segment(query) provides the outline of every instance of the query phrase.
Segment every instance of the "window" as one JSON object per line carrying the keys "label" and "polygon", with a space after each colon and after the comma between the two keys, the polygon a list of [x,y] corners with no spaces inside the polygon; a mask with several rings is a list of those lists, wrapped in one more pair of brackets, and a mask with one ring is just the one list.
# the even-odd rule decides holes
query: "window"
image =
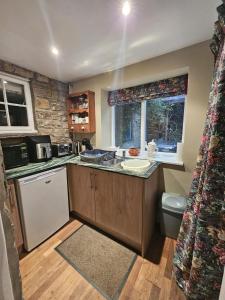
{"label": "window", "polygon": [[154,139],[160,152],[176,153],[177,143],[182,141],[184,113],[185,96],[177,96],[173,97],[162,98],[146,101],[142,101],[142,103],[137,103],[127,104],[119,106],[115,106],[114,112],[115,116],[114,120],[115,124],[115,145],[125,149],[131,147],[144,147],[145,141],[149,142]]}
{"label": "window", "polygon": [[13,77],[0,73],[0,133],[13,133],[34,132],[34,126],[32,106],[30,91],[30,89],[28,81],[15,77]]}
{"label": "window", "polygon": [[115,130],[116,134],[115,137],[116,145],[122,147],[120,148],[140,147],[140,142],[141,120],[141,103],[133,103],[133,104],[117,106],[115,108]]}
{"label": "window", "polygon": [[159,152],[169,152],[176,153],[177,143],[182,141],[183,126],[184,110],[184,105],[185,97],[178,96],[176,97],[164,98],[147,101],[146,106],[146,141],[150,141],[154,139],[157,145]]}

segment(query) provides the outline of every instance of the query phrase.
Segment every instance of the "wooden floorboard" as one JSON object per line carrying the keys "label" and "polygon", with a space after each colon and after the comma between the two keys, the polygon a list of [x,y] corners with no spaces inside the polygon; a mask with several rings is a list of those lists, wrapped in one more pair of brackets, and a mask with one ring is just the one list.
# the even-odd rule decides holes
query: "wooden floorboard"
{"label": "wooden floorboard", "polygon": [[[20,266],[23,288],[24,300],[48,300],[52,299],[59,300],[82,300],[86,299],[97,300],[102,300],[105,298],[90,284],[69,264],[53,249],[83,224],[75,219],[67,225],[45,242],[20,260]],[[185,298],[183,294],[177,286],[172,275],[172,263],[175,241],[168,238],[164,239],[158,234],[156,234],[152,249],[149,252],[145,260],[139,255],[130,273],[119,299],[122,300],[173,300],[184,300]]]}

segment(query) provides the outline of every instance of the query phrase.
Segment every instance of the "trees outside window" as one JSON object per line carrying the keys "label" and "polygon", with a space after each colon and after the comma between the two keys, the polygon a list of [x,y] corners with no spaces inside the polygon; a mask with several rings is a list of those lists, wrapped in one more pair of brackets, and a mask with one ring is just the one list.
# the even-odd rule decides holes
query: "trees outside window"
{"label": "trees outside window", "polygon": [[[136,103],[121,105],[115,107],[115,145],[125,149],[132,147],[140,147],[141,143],[141,130],[145,129],[145,140],[149,142],[154,139],[160,152],[167,152],[176,153],[177,142],[182,142],[184,113],[185,96],[177,96],[175,97],[163,98],[145,101],[141,103]],[[143,104],[147,109],[140,109]],[[145,123],[145,127],[141,125]]]}
{"label": "trees outside window", "polygon": [[147,101],[146,110],[146,140],[150,141],[154,139],[160,152],[176,152],[177,142],[182,142],[183,126],[184,111],[184,107],[185,97],[174,97],[158,99]]}

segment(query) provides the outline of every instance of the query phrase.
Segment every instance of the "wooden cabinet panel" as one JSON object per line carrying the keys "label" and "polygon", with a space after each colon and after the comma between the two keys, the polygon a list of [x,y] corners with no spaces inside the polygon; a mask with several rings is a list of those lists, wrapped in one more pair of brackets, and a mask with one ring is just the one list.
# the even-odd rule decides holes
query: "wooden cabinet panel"
{"label": "wooden cabinet panel", "polygon": [[93,169],[76,165],[70,165],[68,169],[69,190],[70,194],[70,201],[71,209],[79,214],[84,217],[95,220],[95,213],[94,190],[94,173]]}
{"label": "wooden cabinet panel", "polygon": [[156,208],[158,196],[159,184],[158,169],[153,173],[149,179],[145,179],[101,170],[98,170],[82,166],[70,165],[68,168],[68,174],[71,208],[75,212],[82,217],[98,227],[109,233],[115,237],[145,254],[150,243],[154,227],[156,212]]}
{"label": "wooden cabinet panel", "polygon": [[113,173],[105,171],[95,171],[95,192],[96,214],[96,220],[95,220],[98,224],[106,227],[110,229],[113,227],[112,220],[111,221],[112,217],[113,211],[112,213],[111,207],[113,200]]}
{"label": "wooden cabinet panel", "polygon": [[142,208],[143,186],[143,180],[132,176],[122,175],[114,173],[113,176],[113,200],[109,208],[113,213],[111,221],[115,230],[122,233],[130,240],[140,245],[141,245],[142,233]]}
{"label": "wooden cabinet panel", "polygon": [[95,182],[96,186],[95,196],[96,206],[96,222],[114,233],[117,233],[122,236],[125,242],[132,242],[134,246],[141,245],[142,223],[142,204],[143,186],[143,182],[141,179],[129,176],[122,175],[114,173],[99,171],[101,172],[96,172]]}
{"label": "wooden cabinet panel", "polygon": [[18,248],[22,246],[23,244],[23,239],[21,227],[20,217],[18,209],[17,201],[14,183],[13,181],[9,181],[8,184],[7,188],[8,192],[8,201],[11,215],[11,219],[14,226],[14,231],[16,247]]}
{"label": "wooden cabinet panel", "polygon": [[145,185],[143,203],[143,221],[142,252],[142,256],[145,256],[150,245],[151,240],[154,230],[154,228],[156,220],[157,211],[158,199],[161,199],[160,189],[159,185],[160,179],[159,177],[160,173],[160,169],[156,169],[152,175],[151,174],[150,178],[145,181]]}

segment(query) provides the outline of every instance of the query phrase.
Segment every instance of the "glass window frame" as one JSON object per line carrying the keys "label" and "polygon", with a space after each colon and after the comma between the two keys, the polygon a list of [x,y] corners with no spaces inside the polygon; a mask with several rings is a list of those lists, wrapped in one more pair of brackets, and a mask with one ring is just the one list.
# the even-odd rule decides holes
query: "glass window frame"
{"label": "glass window frame", "polygon": [[[1,104],[5,105],[7,122],[8,125],[4,126],[0,126],[0,135],[2,134],[19,133],[35,133],[36,131],[34,125],[34,119],[32,102],[30,89],[29,80],[24,78],[21,78],[16,76],[10,75],[0,72],[0,80],[2,84],[3,88],[3,94],[4,102],[0,102],[0,104]],[[6,89],[4,81],[7,81],[18,84],[23,85],[24,89],[25,99],[26,104],[19,104],[7,102]],[[28,125],[29,126],[11,126],[9,112],[9,106],[23,107],[26,108],[27,113]]]}
{"label": "glass window frame", "polygon": [[[131,108],[129,106],[135,105],[134,109],[131,109],[132,116],[129,120],[133,123],[134,120],[137,121],[137,119],[133,118],[133,112],[134,114],[138,112],[138,116],[140,116],[140,119],[138,123],[138,127],[139,127],[136,132],[138,133],[139,132],[140,134],[141,127],[141,111],[142,107],[141,102],[136,102],[138,103],[132,103],[123,105],[119,105],[116,107],[115,108],[115,133],[117,129],[121,128],[117,126],[118,124],[116,126],[117,121],[119,123],[117,119],[117,115],[116,114],[117,108],[120,108],[129,107],[128,110]],[[139,135],[138,134],[137,138],[139,141],[139,145],[135,145],[135,141],[132,139],[133,140],[128,140],[126,142],[123,138],[124,141],[122,147],[119,147],[122,149],[124,146],[124,144],[129,144],[131,143],[130,147],[136,147],[140,148],[141,146],[140,142],[142,141],[139,139]],[[127,112],[124,112],[124,110],[122,116],[126,118]],[[117,144],[117,142],[116,133],[115,136],[115,144]],[[132,136],[134,132],[132,129]],[[126,149],[128,149],[127,147]],[[122,122],[123,124],[123,121]],[[120,125],[121,127],[121,124]]]}
{"label": "glass window frame", "polygon": [[[143,100],[141,103],[141,126],[140,139],[141,151],[142,153],[145,151],[146,141],[146,121],[147,117],[146,112],[146,105],[148,100]],[[112,138],[111,140],[112,148],[116,148],[115,141],[116,130],[115,129],[115,106],[112,106],[112,132],[111,136]],[[187,100],[186,95],[183,95],[184,99],[185,97],[184,106],[184,111],[183,124],[182,137],[182,141],[180,142],[184,142],[185,125],[186,107],[186,102]],[[164,155],[172,155],[177,153],[165,152],[158,152],[161,153]]]}

